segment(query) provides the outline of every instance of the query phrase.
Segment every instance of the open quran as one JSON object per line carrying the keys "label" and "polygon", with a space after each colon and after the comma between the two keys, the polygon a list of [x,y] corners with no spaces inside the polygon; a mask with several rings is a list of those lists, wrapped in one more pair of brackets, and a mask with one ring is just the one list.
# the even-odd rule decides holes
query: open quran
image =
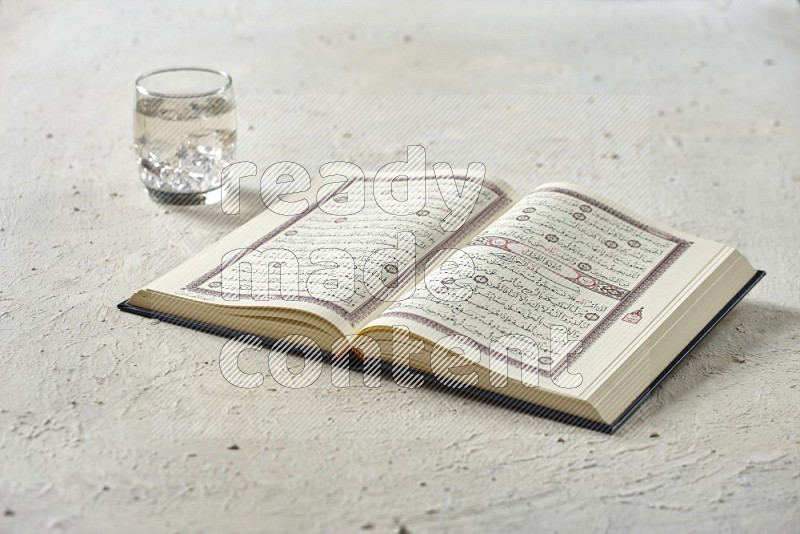
{"label": "open quran", "polygon": [[[313,202],[290,202],[281,198],[236,230],[130,296],[120,309],[231,337],[245,347],[257,343],[303,354],[307,362],[327,360],[334,370],[358,368],[368,385],[378,387],[382,376],[408,388],[430,383],[454,392],[472,394],[519,409],[608,432],[617,428],[681,359],[727,313],[762,276],[737,250],[645,219],[585,189],[565,183],[546,183],[521,199],[509,186],[474,173],[437,173],[433,176],[380,177],[348,180],[319,193]],[[222,363],[250,388],[261,382],[236,367]]]}

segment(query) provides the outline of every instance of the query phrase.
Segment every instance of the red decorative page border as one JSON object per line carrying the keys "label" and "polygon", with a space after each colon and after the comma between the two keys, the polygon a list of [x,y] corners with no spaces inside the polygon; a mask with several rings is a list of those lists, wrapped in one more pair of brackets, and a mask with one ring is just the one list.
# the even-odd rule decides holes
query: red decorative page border
{"label": "red decorative page border", "polygon": [[[434,247],[417,260],[416,264],[408,267],[398,275],[396,287],[403,287],[415,277],[417,266],[425,267],[427,261],[439,251],[453,246],[486,225],[491,218],[512,202],[509,196],[498,186],[485,180],[482,185],[494,193],[497,197],[487,204],[478,215],[470,219],[438,245]],[[244,250],[225,263],[206,273],[182,288],[191,292],[218,297],[224,294],[220,291],[214,291],[201,287],[205,283],[242,259],[313,212],[318,206],[333,197],[346,191],[354,182],[348,181],[323,199],[315,203],[303,213],[292,217],[288,221],[272,230],[251,244]],[[335,303],[301,295],[286,300],[292,302],[299,301],[318,305],[333,311],[353,325],[357,324],[374,311],[394,292],[396,288],[383,288],[377,296],[371,295],[351,312]],[[367,178],[364,183],[373,183],[377,181],[390,181],[389,177],[384,179]],[[427,176],[411,176],[409,180],[428,180]],[[478,181],[466,176],[457,176],[457,178],[474,182]],[[237,296],[231,293],[231,297]]]}
{"label": "red decorative page border", "polygon": [[[555,187],[536,189],[533,194],[544,192],[554,192],[571,196],[608,213],[639,229],[676,244],[673,249],[600,321],[581,339],[575,342],[582,349],[578,352],[571,352],[553,370],[540,365],[549,366],[550,361],[541,361],[548,357],[541,357],[537,366],[508,357],[505,353],[491,352],[491,348],[473,339],[482,351],[489,353],[493,357],[516,368],[540,374],[544,376],[558,377],[573,363],[625,313],[632,307],[633,303],[667,271],[692,244],[692,243],[645,224],[595,199],[571,190]],[[438,322],[414,313],[394,311],[387,311],[381,315],[403,318],[420,323],[446,336],[457,335],[464,335]]]}

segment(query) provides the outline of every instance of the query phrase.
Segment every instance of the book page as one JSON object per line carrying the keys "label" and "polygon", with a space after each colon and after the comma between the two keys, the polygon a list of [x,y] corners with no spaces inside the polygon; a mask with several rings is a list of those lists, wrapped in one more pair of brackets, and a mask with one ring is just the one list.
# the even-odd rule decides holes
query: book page
{"label": "book page", "polygon": [[[644,221],[579,189],[563,184],[552,184],[541,187],[523,199],[469,242],[461,262],[448,262],[393,305],[366,328],[404,325],[433,342],[449,336],[462,336],[480,349],[484,366],[488,358],[516,368],[524,375],[538,374],[557,378],[569,365],[590,352],[593,345],[612,328],[629,328],[620,334],[615,333],[613,350],[621,351],[666,311],[672,300],[679,299],[683,288],[726,247]],[[669,290],[647,292],[659,279],[668,279]],[[680,268],[669,271],[682,258]]]}
{"label": "book page", "polygon": [[[378,311],[422,278],[425,266],[439,250],[462,245],[513,203],[515,194],[505,185],[456,175],[463,195],[448,195],[446,203],[436,179],[419,176],[409,176],[406,195],[421,191],[425,199],[413,199],[418,208],[410,214],[387,213],[386,204],[397,206],[404,189],[388,179],[350,180],[302,213],[287,217],[266,211],[170,273],[149,285],[147,289],[220,305],[300,310],[324,317],[343,332],[351,333],[354,327]],[[474,187],[474,195],[470,198],[461,180]],[[394,201],[380,203],[375,199],[390,195]]]}

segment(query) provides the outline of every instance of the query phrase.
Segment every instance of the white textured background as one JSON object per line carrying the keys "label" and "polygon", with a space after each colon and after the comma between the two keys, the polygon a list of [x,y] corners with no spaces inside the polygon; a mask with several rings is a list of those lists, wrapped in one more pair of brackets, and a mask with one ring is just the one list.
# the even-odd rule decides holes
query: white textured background
{"label": "white textured background", "polygon": [[[797,353],[800,294],[797,279],[800,216],[800,4],[790,0],[682,2],[664,1],[323,4],[208,2],[76,2],[69,4],[1,0],[0,5],[0,159],[2,166],[0,325],[0,532],[114,532],[409,531],[722,531],[797,532],[800,482]],[[215,361],[224,340],[118,312],[115,303],[255,213],[255,204],[238,218],[152,205],[137,183],[131,146],[133,78],[145,70],[179,63],[223,67],[233,73],[240,109],[241,156],[263,165],[290,158],[311,169],[340,158],[372,169],[404,153],[404,144],[423,143],[433,160],[483,159],[490,174],[501,175],[524,192],[551,178],[581,181],[618,198],[626,176],[650,174],[629,202],[674,226],[734,245],[770,274],[617,435],[610,437],[425,389],[408,391],[385,380],[382,388],[334,388],[325,380],[303,391],[287,390],[270,381],[256,391],[237,390],[223,380]],[[563,140],[547,119],[511,112],[507,127],[480,130],[499,113],[476,97],[474,121],[424,122],[395,131],[386,122],[401,115],[396,105],[373,117],[353,119],[354,94],[502,95],[517,103],[537,94],[633,94],[648,97],[646,140],[621,123],[599,124],[606,136],[590,149]],[[334,97],[339,94],[350,105],[325,106]],[[308,132],[285,126],[308,123]]]}

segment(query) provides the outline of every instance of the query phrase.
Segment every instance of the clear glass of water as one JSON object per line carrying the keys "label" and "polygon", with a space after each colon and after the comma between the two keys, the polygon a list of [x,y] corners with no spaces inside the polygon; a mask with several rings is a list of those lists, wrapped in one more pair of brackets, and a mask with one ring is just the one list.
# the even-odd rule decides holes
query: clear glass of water
{"label": "clear glass of water", "polygon": [[189,205],[218,203],[222,198],[222,169],[233,162],[236,139],[236,118],[233,88],[230,75],[222,71],[196,67],[183,67],[158,70],[144,74],[136,80],[136,95],[134,143],[140,176],[152,199],[159,203]]}

